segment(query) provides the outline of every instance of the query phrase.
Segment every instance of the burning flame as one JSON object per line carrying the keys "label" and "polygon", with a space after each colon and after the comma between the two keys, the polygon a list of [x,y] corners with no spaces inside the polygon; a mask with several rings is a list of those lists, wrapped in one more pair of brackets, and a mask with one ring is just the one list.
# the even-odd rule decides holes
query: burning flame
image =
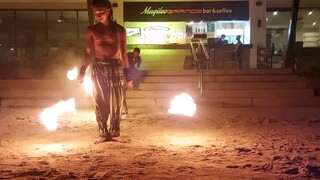
{"label": "burning flame", "polygon": [[67,72],[67,76],[69,80],[76,80],[78,75],[78,69],[76,66],[74,69]]}
{"label": "burning flame", "polygon": [[191,96],[186,93],[183,93],[177,96],[171,101],[171,105],[169,110],[167,111],[171,114],[181,114],[187,116],[193,116],[196,110],[196,105],[194,102],[194,101]]}
{"label": "burning flame", "polygon": [[[40,119],[43,125],[49,130],[56,130],[58,126],[58,124],[57,120],[59,115],[63,113],[71,112],[75,112],[75,100],[76,99],[72,98],[66,101],[61,101],[49,108],[44,109],[42,113],[40,115]],[[84,88],[87,93],[91,95],[92,95],[92,83],[91,79],[87,76],[85,76],[84,79]],[[67,78],[70,80],[76,80],[78,76],[78,68],[75,67],[74,69],[67,72]]]}
{"label": "burning flame", "polygon": [[[93,95],[93,91],[92,88],[93,90],[92,82],[89,76],[86,75],[84,78],[84,88],[85,92],[89,94],[89,95]],[[67,76],[69,80],[76,80],[78,76],[78,68],[75,67],[73,70],[69,70],[67,73]]]}
{"label": "burning flame", "polygon": [[86,76],[84,78],[84,88],[86,92],[90,95],[93,95],[93,87],[92,82],[90,77]]}
{"label": "burning flame", "polygon": [[64,113],[71,112],[75,112],[75,100],[76,99],[72,98],[66,101],[61,101],[54,105],[48,108],[44,109],[42,113],[40,115],[40,119],[43,125],[49,130],[56,130],[58,126],[58,124],[57,120],[58,116]]}

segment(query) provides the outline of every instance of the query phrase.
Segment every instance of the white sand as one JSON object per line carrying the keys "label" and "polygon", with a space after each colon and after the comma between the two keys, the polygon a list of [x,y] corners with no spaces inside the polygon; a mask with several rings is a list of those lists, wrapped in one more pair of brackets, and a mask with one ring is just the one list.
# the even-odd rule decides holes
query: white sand
{"label": "white sand", "polygon": [[147,109],[129,109],[131,115],[123,119],[121,133],[121,142],[105,142],[97,145],[93,143],[98,134],[94,113],[92,109],[78,109],[76,114],[66,114],[59,117],[59,128],[55,131],[48,131],[39,121],[38,117],[42,109],[38,108],[0,108],[0,179],[160,179],[316,179],[320,179],[320,109],[302,108],[267,109],[245,108],[207,108],[199,107],[195,118],[168,115],[165,108],[158,111],[143,112]]}

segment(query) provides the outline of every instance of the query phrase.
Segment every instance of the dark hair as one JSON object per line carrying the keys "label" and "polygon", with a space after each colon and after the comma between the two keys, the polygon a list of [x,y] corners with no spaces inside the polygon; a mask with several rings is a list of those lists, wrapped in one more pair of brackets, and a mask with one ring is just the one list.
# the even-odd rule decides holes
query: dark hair
{"label": "dark hair", "polygon": [[94,7],[103,7],[108,8],[110,9],[110,13],[109,16],[111,21],[113,21],[113,14],[112,5],[110,1],[106,0],[92,0],[91,4],[93,8]]}
{"label": "dark hair", "polygon": [[133,52],[138,52],[140,55],[140,48],[136,47],[137,48],[134,48]]}
{"label": "dark hair", "polygon": [[93,7],[102,7],[111,8],[112,6],[110,1],[106,0],[92,0],[92,3],[91,3]]}

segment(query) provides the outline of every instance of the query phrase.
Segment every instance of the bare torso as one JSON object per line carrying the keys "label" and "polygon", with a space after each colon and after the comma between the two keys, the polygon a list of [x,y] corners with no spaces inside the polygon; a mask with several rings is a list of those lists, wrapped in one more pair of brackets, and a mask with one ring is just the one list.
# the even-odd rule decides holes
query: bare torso
{"label": "bare torso", "polygon": [[104,25],[100,23],[94,25],[89,27],[92,31],[93,41],[94,42],[95,56],[97,58],[120,58],[119,55],[118,51],[119,47],[119,39],[117,33],[118,26],[116,23],[112,23],[108,25]]}

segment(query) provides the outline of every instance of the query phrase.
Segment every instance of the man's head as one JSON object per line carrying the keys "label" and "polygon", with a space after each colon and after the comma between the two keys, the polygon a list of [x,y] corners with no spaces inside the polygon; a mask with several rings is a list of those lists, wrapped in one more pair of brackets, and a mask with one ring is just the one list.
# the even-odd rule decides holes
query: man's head
{"label": "man's head", "polygon": [[224,40],[226,36],[225,34],[222,34],[221,37],[222,40]]}
{"label": "man's head", "polygon": [[237,35],[236,37],[237,38],[235,39],[239,41],[241,39],[241,35]]}
{"label": "man's head", "polygon": [[136,57],[138,57],[140,53],[140,49],[136,47],[137,48],[134,48],[133,52],[133,56]]}
{"label": "man's head", "polygon": [[108,0],[92,0],[92,7],[95,18],[100,22],[106,22],[108,19],[112,21],[113,19],[112,5],[111,4]]}

